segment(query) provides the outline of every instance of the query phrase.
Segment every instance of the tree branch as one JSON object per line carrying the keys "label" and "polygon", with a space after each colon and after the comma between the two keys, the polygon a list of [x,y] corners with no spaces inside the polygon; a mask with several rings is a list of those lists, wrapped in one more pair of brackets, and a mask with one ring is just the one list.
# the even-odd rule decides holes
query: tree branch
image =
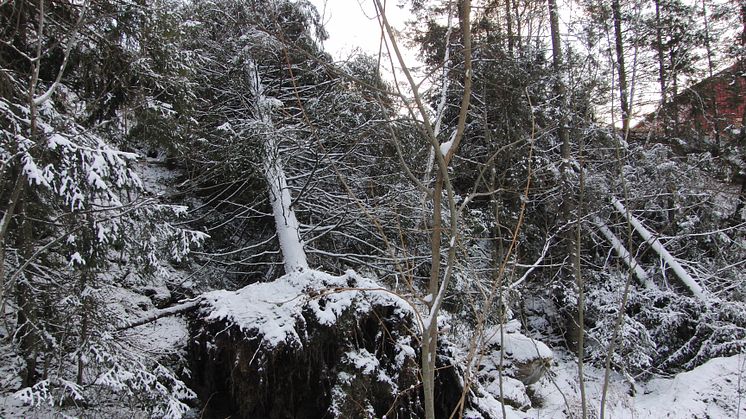
{"label": "tree branch", "polygon": [[146,316],[126,324],[117,328],[116,331],[122,331],[150,323],[164,317],[176,315],[194,310],[199,306],[202,301],[201,297],[196,298],[168,308],[152,311]]}

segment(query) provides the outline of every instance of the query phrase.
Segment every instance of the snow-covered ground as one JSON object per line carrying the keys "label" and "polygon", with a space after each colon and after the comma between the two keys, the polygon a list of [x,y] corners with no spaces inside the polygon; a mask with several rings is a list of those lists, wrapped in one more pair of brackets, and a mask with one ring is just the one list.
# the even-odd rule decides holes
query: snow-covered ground
{"label": "snow-covered ground", "polygon": [[[16,390],[21,387],[17,372],[21,367],[21,360],[14,356],[5,323],[0,322],[0,398],[0,419],[11,418],[100,418],[148,418],[148,413],[130,405],[117,402],[117,395],[101,396],[102,403],[93,402],[78,406],[71,402],[62,407],[54,407],[39,403],[26,406]],[[157,274],[146,278],[132,271],[113,268],[102,274],[107,285],[96,290],[100,301],[106,301],[106,311],[109,317],[119,322],[130,322],[156,311],[158,307],[169,304],[174,300],[168,287],[173,284],[183,288],[189,284],[188,275],[165,262]],[[116,339],[126,347],[153,360],[177,359],[182,356],[188,336],[186,320],[180,316],[171,316],[137,327],[117,332]],[[133,166],[145,193],[153,197],[163,196],[171,190],[178,173],[167,168],[162,160],[157,158],[145,158],[141,151],[139,160]],[[6,305],[6,319],[15,318],[11,305]]]}
{"label": "snow-covered ground", "polygon": [[[636,384],[633,397],[631,386],[620,374],[613,374],[607,397],[605,417],[610,418],[739,418],[746,418],[746,354],[722,358],[715,358],[689,372],[681,373],[672,378],[657,378]],[[530,409],[522,418],[562,418],[581,417],[581,407],[576,363],[570,356],[564,356],[557,360],[551,371],[552,377],[546,377],[530,387],[543,406]],[[598,418],[604,373],[602,369],[586,366],[586,386],[589,416]]]}
{"label": "snow-covered ground", "polygon": [[[296,326],[304,308],[312,310],[320,324],[332,325],[343,311],[352,306],[365,311],[365,305],[380,299],[394,305],[402,315],[414,313],[415,308],[406,301],[388,292],[375,282],[350,271],[338,277],[310,270],[287,275],[271,283],[257,283],[236,291],[215,291],[205,294],[203,309],[209,308],[209,318],[237,324],[244,329],[252,329],[262,336],[267,346],[298,341]],[[619,374],[612,374],[606,402],[606,418],[746,418],[746,353],[725,358],[715,358],[692,370],[670,378],[656,378],[632,385],[629,379]],[[524,411],[511,406],[505,409],[508,418],[577,418],[582,415],[576,363],[572,355],[557,349],[551,351],[545,345],[521,335],[518,329],[507,327],[506,331],[505,352],[513,361],[534,357],[553,358],[553,366],[538,382],[527,386],[513,378],[505,377],[503,389],[509,399],[534,406]],[[19,361],[11,356],[12,351],[6,338],[0,348],[0,404],[0,418],[106,417],[115,418],[147,417],[145,412],[112,405],[69,406],[63,409],[25,406],[11,391],[18,388],[17,375]],[[129,321],[136,320],[156,310],[156,306],[173,301],[166,283],[183,284],[188,278],[185,273],[169,267],[157,279],[136,281],[141,284],[136,291],[128,287],[112,287],[106,291],[112,318]],[[156,359],[172,358],[179,355],[188,336],[185,320],[178,316],[171,316],[122,332],[121,337],[132,349]],[[157,197],[169,190],[162,185],[175,182],[175,174],[154,158],[138,162],[138,172],[147,193]],[[585,371],[588,412],[590,417],[599,417],[604,370],[587,364]],[[499,404],[499,386],[492,381],[483,388],[491,394],[480,399],[480,407],[491,417],[502,418],[502,410]],[[358,351],[346,355],[360,370],[378,370],[377,361],[370,353]],[[405,342],[401,345],[407,354],[414,356],[414,349]],[[7,337],[8,331],[0,323],[0,335]],[[326,297],[322,306],[319,298],[308,298],[322,295]]]}
{"label": "snow-covered ground", "polygon": [[[332,326],[345,310],[353,306],[359,311],[369,311],[371,304],[382,301],[397,309],[401,317],[412,313],[412,309],[405,300],[387,291],[374,281],[359,275],[351,270],[340,276],[334,276],[318,271],[306,270],[301,272],[297,271],[267,283],[254,283],[236,291],[217,290],[204,294],[203,310],[209,313],[205,320],[212,321],[224,321],[228,324],[235,324],[245,331],[253,331],[262,338],[262,344],[271,349],[283,343],[293,345],[300,344],[301,339],[296,328],[302,317],[304,309],[310,309],[320,324]],[[312,296],[325,296],[323,301]]]}

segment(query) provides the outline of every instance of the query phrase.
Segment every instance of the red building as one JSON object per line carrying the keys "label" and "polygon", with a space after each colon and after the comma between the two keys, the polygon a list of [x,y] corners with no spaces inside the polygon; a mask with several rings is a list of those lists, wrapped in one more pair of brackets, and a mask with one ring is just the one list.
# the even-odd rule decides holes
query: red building
{"label": "red building", "polygon": [[692,86],[673,98],[655,113],[648,116],[639,124],[633,130],[638,138],[650,134],[658,139],[674,137],[679,139],[678,144],[695,149],[708,149],[739,140],[746,110],[746,79],[742,69],[735,65]]}

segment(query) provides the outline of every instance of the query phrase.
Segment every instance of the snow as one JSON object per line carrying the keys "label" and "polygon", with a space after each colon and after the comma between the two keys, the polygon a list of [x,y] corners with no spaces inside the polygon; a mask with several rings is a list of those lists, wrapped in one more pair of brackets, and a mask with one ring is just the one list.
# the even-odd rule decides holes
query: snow
{"label": "snow", "polygon": [[372,354],[364,348],[359,348],[358,350],[345,353],[345,358],[358,370],[367,375],[371,375],[380,367],[380,363],[374,354]]}
{"label": "snow", "polygon": [[175,171],[169,170],[165,166],[165,162],[160,159],[154,158],[148,158],[135,161],[133,166],[141,182],[142,188],[149,193],[157,196],[161,195],[165,195],[173,190],[173,186],[178,178],[179,174]]}
{"label": "snow", "polygon": [[274,134],[275,130],[272,120],[272,111],[282,107],[282,102],[278,99],[266,96],[264,90],[258,68],[252,60],[248,57],[246,66],[251,82],[251,87],[255,97],[257,113],[255,117],[269,128],[270,133],[265,136],[264,147],[264,173],[269,189],[269,198],[276,224],[276,232],[284,260],[285,272],[290,273],[296,271],[309,270],[303,243],[300,236],[300,224],[291,205],[293,202],[285,173],[280,156],[278,141]]}
{"label": "snow", "polygon": [[[531,406],[531,402],[526,393],[526,387],[522,382],[514,378],[504,375],[503,378],[503,393],[504,399],[508,400],[521,406]],[[499,378],[485,385],[484,389],[494,396],[499,401],[500,389]]]}
{"label": "snow", "polygon": [[231,126],[230,122],[226,122],[215,128],[219,131],[232,132],[233,132],[232,126]]}
{"label": "snow", "polygon": [[[672,378],[656,378],[646,383],[636,383],[633,397],[629,380],[616,373],[612,373],[606,407],[607,418],[673,418],[690,419],[701,418],[726,419],[746,416],[746,404],[743,399],[746,392],[746,355],[742,354],[724,358],[715,358],[689,372],[683,372]],[[526,411],[522,417],[542,417],[561,418],[580,417],[580,401],[576,361],[574,356],[564,353],[555,359],[556,363],[552,370],[552,377],[547,377],[530,386],[536,398],[542,399],[542,405]],[[585,371],[587,399],[590,418],[598,416],[604,373],[603,369],[586,364]]]}
{"label": "snow", "polygon": [[[475,395],[473,399],[475,403],[482,411],[486,413],[486,417],[477,411],[472,409],[465,410],[464,415],[464,419],[489,418],[503,418],[502,411],[502,407],[499,402],[499,398],[488,395],[477,396]],[[505,419],[520,419],[536,417],[520,411],[512,406],[505,404]]]}
{"label": "snow", "polygon": [[212,321],[224,320],[230,324],[236,324],[243,330],[256,330],[262,338],[264,346],[275,347],[284,342],[299,342],[300,338],[295,329],[295,324],[299,319],[301,303],[297,285],[284,278],[269,284],[256,284],[234,292],[220,290],[208,293],[204,296],[206,302],[210,304],[209,314],[206,319]]}
{"label": "snow", "polygon": [[441,154],[445,157],[448,153],[453,145],[456,135],[456,131],[454,131],[449,140],[441,144],[440,145],[440,150]]}
{"label": "snow", "polygon": [[236,291],[228,291],[222,290],[210,292],[203,295],[202,311],[208,321],[223,321],[230,325],[236,325],[246,333],[254,333],[262,339],[262,346],[273,348],[283,344],[298,346],[303,343],[297,327],[304,322],[303,311],[309,309],[322,325],[332,326],[343,312],[351,308],[364,312],[370,310],[372,303],[381,302],[397,307],[400,315],[413,314],[412,309],[403,299],[388,292],[372,280],[361,277],[351,270],[340,276],[335,276],[312,270],[301,271],[295,271],[269,283],[255,283]]}
{"label": "snow", "polygon": [[57,147],[60,146],[64,148],[74,148],[77,146],[65,137],[58,133],[54,133],[49,137],[48,142],[48,147],[52,150],[56,150]]}
{"label": "snow", "polygon": [[76,265],[83,266],[86,264],[84,259],[82,257],[79,252],[74,252],[70,257],[70,263],[69,261],[70,266]]}
{"label": "snow", "polygon": [[665,248],[655,236],[638,220],[631,213],[627,211],[623,204],[617,199],[613,197],[612,203],[616,210],[625,217],[644,240],[649,243],[652,249],[656,251],[665,262],[676,274],[681,281],[692,293],[696,297],[705,302],[706,300],[703,289],[697,282]]}
{"label": "snow", "polygon": [[416,357],[416,352],[412,346],[411,337],[407,336],[400,338],[396,345],[400,349],[395,358],[395,363],[398,368],[403,368],[404,364],[408,358],[412,359]]}
{"label": "snow", "polygon": [[[131,345],[148,354],[159,355],[177,352],[179,348],[185,346],[188,336],[186,321],[183,318],[176,316],[162,318],[142,326],[121,331],[121,337]],[[133,322],[151,313],[161,311],[155,309],[152,297],[148,297],[140,293],[120,287],[110,287],[103,290],[108,305],[108,309],[110,313],[125,324]],[[166,288],[161,284],[155,284],[148,287],[157,289]]]}
{"label": "snow", "polygon": [[[3,339],[0,343],[0,388],[4,390],[0,396],[0,418],[29,418],[50,419],[62,417],[111,417],[115,418],[134,417],[142,418],[151,417],[182,417],[186,407],[171,397],[165,410],[149,412],[141,405],[132,404],[125,396],[133,389],[125,384],[127,379],[139,378],[148,379],[158,388],[153,380],[164,374],[172,374],[160,366],[145,373],[141,365],[119,365],[123,367],[96,372],[95,383],[110,385],[109,389],[122,389],[121,395],[114,395],[100,388],[100,398],[84,394],[93,387],[91,383],[81,386],[62,377],[56,377],[41,381],[31,388],[20,389],[20,381],[17,374],[20,363],[6,346],[11,343]],[[119,332],[116,337],[117,341],[134,353],[144,355],[154,360],[166,357],[183,356],[182,349],[189,338],[186,321],[179,317],[168,317],[138,328]],[[145,309],[153,307],[151,301],[146,297],[130,290],[116,286],[107,286],[100,289],[88,289],[84,292],[98,292],[107,305],[105,312],[113,319],[137,319]],[[53,406],[49,404],[61,393],[72,398],[62,406]],[[176,386],[173,391],[185,399],[195,397],[186,388]],[[0,337],[7,336],[7,331],[0,324]],[[84,404],[74,403],[73,399],[82,400]],[[166,387],[160,386],[161,391],[167,391]],[[110,272],[106,275],[121,275]],[[173,412],[183,412],[177,416]],[[160,283],[154,286],[162,287]]]}
{"label": "snow", "polygon": [[500,345],[502,339],[505,355],[514,361],[521,362],[527,362],[538,358],[549,359],[553,359],[553,352],[548,346],[541,342],[523,335],[518,330],[521,324],[516,320],[511,320],[505,327],[505,332],[501,335],[499,326],[489,328],[485,331],[486,341],[486,345]]}
{"label": "snow", "polygon": [[270,190],[270,200],[275,220],[277,236],[281,247],[286,273],[308,269],[305,251],[300,236],[300,225],[291,206],[292,200],[285,173],[277,157],[267,164],[265,174]]}
{"label": "snow", "polygon": [[48,187],[50,186],[51,177],[51,173],[47,170],[41,170],[36,164],[30,154],[26,153],[25,154],[22,159],[24,165],[22,170],[28,181],[30,185],[42,185]]}
{"label": "snow", "polygon": [[746,415],[746,402],[743,398],[746,393],[746,375],[746,355],[742,354],[724,358],[714,358],[691,371],[682,373],[671,379],[654,379],[644,385],[643,390],[635,406],[639,417],[713,418],[726,418]]}
{"label": "snow", "polygon": [[272,110],[281,108],[284,104],[278,99],[264,96],[260,96],[257,100],[259,108],[264,112],[271,112]]}
{"label": "snow", "polygon": [[177,352],[176,348],[184,347],[188,339],[189,335],[186,322],[183,318],[176,316],[167,316],[159,319],[146,325],[141,326],[128,331],[125,334],[130,341],[132,345],[148,354],[160,356]]}
{"label": "snow", "polygon": [[629,252],[624,245],[602,220],[595,215],[592,220],[602,234],[611,244],[616,253],[635,274],[642,284],[649,289],[658,289],[654,282],[650,279],[645,270],[641,267],[637,261]]}

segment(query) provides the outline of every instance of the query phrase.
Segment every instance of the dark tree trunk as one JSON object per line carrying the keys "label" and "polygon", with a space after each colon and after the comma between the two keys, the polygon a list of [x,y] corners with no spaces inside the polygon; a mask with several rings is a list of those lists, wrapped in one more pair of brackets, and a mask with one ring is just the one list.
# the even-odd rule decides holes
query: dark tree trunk
{"label": "dark tree trunk", "polygon": [[655,6],[656,34],[656,45],[658,65],[659,79],[661,96],[660,101],[660,110],[663,121],[664,133],[668,136],[668,122],[665,113],[665,106],[667,102],[667,80],[665,68],[665,58],[663,48],[663,40],[661,17],[661,11],[660,0],[655,0],[654,4]]}
{"label": "dark tree trunk", "polygon": [[619,0],[612,0],[612,10],[615,34],[615,44],[617,63],[617,68],[619,80],[620,100],[620,104],[622,115],[622,128],[625,136],[629,127],[630,106],[628,95],[627,77],[626,72],[624,56],[624,48],[622,32],[622,18]]}

